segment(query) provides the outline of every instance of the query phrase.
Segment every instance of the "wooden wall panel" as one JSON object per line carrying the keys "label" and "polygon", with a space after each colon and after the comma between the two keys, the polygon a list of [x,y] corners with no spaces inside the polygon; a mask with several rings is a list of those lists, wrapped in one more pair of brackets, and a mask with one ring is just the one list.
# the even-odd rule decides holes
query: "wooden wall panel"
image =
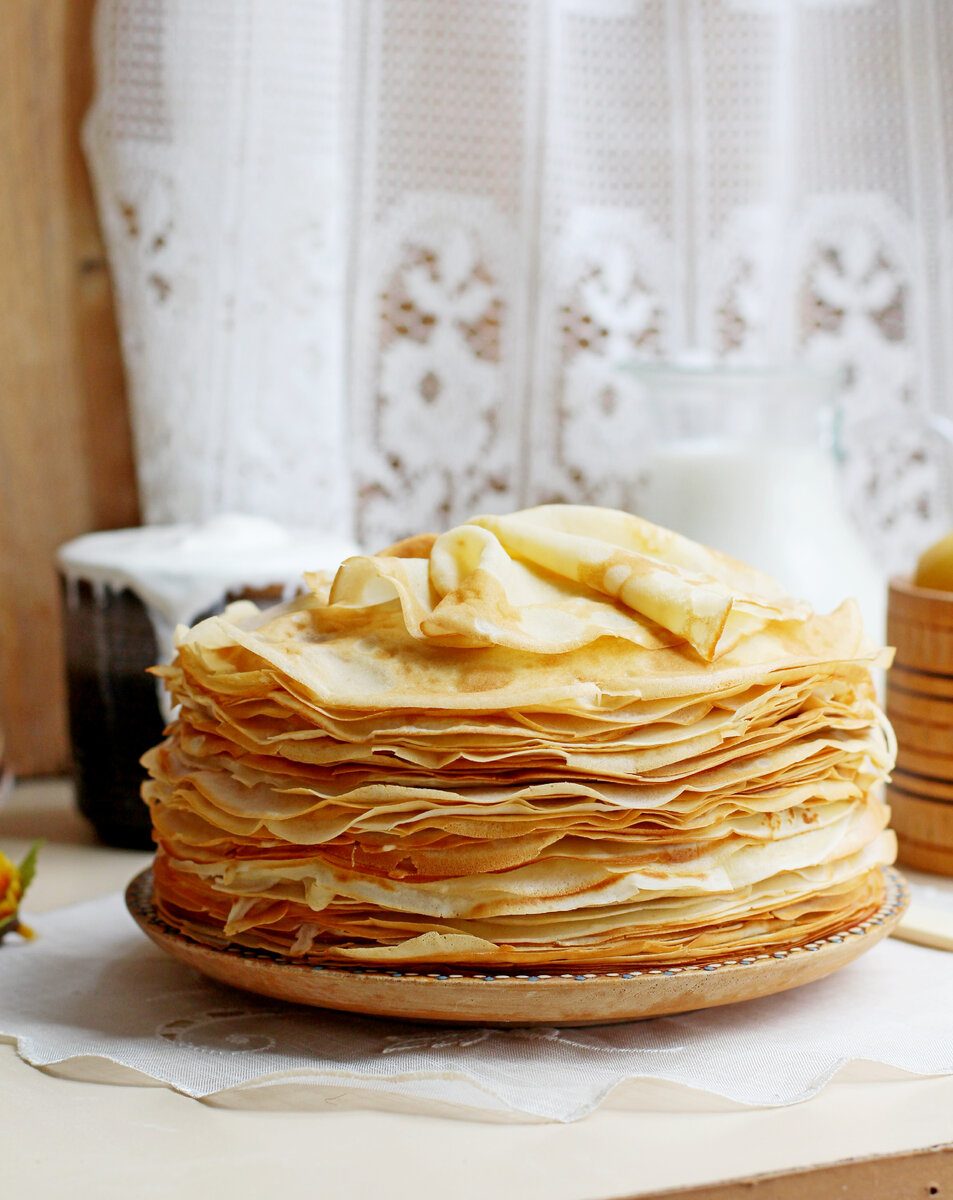
{"label": "wooden wall panel", "polygon": [[0,0],[0,725],[6,730],[8,758],[20,774],[55,772],[68,764],[59,598],[52,553],[60,542],[89,530],[138,523],[137,502],[121,364],[110,285],[79,139],[80,124],[92,92],[90,29],[94,0]]}

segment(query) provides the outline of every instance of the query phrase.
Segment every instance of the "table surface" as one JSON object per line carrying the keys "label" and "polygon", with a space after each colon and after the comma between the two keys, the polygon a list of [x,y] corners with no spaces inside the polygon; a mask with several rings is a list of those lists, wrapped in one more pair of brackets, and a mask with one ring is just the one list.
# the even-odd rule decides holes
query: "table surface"
{"label": "table surface", "polygon": [[[325,1110],[303,1113],[232,1110],[189,1099],[166,1088],[81,1082],[23,1064],[10,1044],[0,1042],[0,1094],[4,1101],[0,1154],[5,1187],[13,1195],[60,1195],[67,1181],[74,1200],[174,1196],[181,1200],[225,1194],[234,1200],[305,1189],[324,1198],[385,1195],[394,1199],[454,1196],[456,1200],[546,1196],[547,1200],[605,1200],[874,1155],[914,1150],[953,1141],[953,1076],[914,1079],[871,1066],[854,1065],[808,1102],[784,1108],[752,1110],[659,1082],[633,1084],[620,1107],[605,1107],[575,1125],[514,1124],[373,1110],[349,1093],[328,1094]],[[45,838],[40,869],[29,896],[28,911],[39,912],[120,889],[149,861],[149,855],[101,847],[72,807],[70,786],[62,780],[22,782],[0,815],[0,848],[15,859],[36,836]]]}

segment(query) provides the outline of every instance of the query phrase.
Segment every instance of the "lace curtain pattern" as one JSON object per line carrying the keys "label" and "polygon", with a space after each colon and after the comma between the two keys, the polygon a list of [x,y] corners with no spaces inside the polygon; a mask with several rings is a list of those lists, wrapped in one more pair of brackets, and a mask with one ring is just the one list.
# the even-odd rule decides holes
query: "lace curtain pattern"
{"label": "lace curtain pattern", "polygon": [[619,362],[705,353],[730,362],[798,357],[846,367],[839,436],[848,499],[884,563],[898,568],[942,523],[940,446],[921,415],[952,410],[953,347],[953,6],[943,0],[182,0],[100,0],[97,34],[98,94],[85,128],[119,299],[146,520],[190,520],[226,509],[348,527],[373,549],[417,529],[444,527],[475,512],[559,499],[637,507],[645,466],[641,399]]}

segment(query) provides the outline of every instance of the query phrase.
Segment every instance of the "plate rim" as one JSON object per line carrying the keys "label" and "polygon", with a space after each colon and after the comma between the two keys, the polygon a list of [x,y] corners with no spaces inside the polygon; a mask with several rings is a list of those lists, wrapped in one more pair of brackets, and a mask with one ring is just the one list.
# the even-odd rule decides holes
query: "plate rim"
{"label": "plate rim", "polygon": [[715,959],[705,963],[679,963],[622,970],[574,970],[555,967],[532,974],[529,969],[483,971],[467,968],[440,970],[405,970],[387,966],[307,963],[268,951],[231,944],[219,948],[197,940],[168,924],[157,912],[153,898],[153,873],[151,865],[140,872],[128,883],[124,897],[127,909],[140,928],[158,944],[170,942],[224,959],[254,962],[286,974],[321,975],[322,979],[352,981],[357,978],[394,983],[405,981],[431,984],[471,982],[547,985],[570,982],[584,982],[590,985],[611,984],[645,978],[742,974],[765,965],[843,945],[849,940],[871,937],[876,943],[899,921],[910,902],[909,885],[895,866],[880,866],[886,888],[883,902],[869,918],[810,942],[784,948]]}

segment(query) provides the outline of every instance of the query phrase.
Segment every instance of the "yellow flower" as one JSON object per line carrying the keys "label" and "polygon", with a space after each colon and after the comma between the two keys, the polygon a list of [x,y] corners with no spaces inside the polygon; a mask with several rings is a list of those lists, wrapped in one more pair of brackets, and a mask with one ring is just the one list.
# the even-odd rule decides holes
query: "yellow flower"
{"label": "yellow flower", "polygon": [[0,922],[4,922],[17,911],[21,894],[21,885],[19,871],[1,851],[0,853]]}
{"label": "yellow flower", "polygon": [[31,938],[34,932],[19,922],[18,913],[20,901],[34,874],[37,853],[39,846],[38,842],[30,850],[18,868],[0,851],[0,940],[6,933],[14,931],[27,938]]}

